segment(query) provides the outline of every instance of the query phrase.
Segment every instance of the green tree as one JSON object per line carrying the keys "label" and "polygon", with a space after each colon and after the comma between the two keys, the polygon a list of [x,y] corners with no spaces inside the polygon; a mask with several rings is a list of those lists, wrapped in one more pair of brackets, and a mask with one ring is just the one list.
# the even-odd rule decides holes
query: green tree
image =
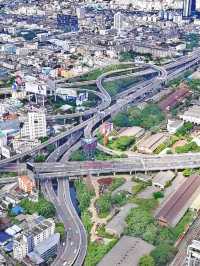
{"label": "green tree", "polygon": [[92,192],[94,191],[90,191],[87,187],[82,181],[78,180],[73,184],[75,184],[77,195],[79,203],[79,207],[81,211],[81,212],[86,210],[89,206],[90,205],[90,201],[94,193]]}
{"label": "green tree", "polygon": [[154,191],[153,196],[155,199],[163,198],[164,197],[164,193],[161,191],[157,191],[159,192],[155,192]]}
{"label": "green tree", "polygon": [[172,246],[174,245],[165,244],[167,243],[163,243],[158,246],[151,252],[151,256],[154,258],[156,265],[156,266],[160,266],[167,265],[167,264],[174,256],[176,252],[176,249]]}
{"label": "green tree", "polygon": [[82,150],[77,150],[73,152],[72,153],[70,157],[70,161],[82,161],[86,160],[86,158]]}
{"label": "green tree", "polygon": [[192,172],[192,169],[186,168],[188,169],[184,169],[182,173],[185,177],[187,177],[191,176]]}
{"label": "green tree", "polygon": [[129,147],[135,143],[135,138],[133,137],[123,136],[121,137],[120,137],[111,144],[111,147],[114,149],[124,151],[128,149]]}
{"label": "green tree", "polygon": [[111,208],[111,194],[109,193],[105,193],[96,200],[96,206],[100,217],[104,217],[107,216]]}
{"label": "green tree", "polygon": [[152,223],[150,223],[147,227],[145,231],[142,236],[143,239],[149,243],[154,244],[157,238],[158,230],[156,226]]}
{"label": "green tree", "polygon": [[65,236],[65,231],[64,224],[60,222],[58,223],[56,223],[55,226],[55,232],[60,234],[61,239],[63,240]]}
{"label": "green tree", "polygon": [[151,214],[147,210],[143,210],[140,208],[135,208],[133,209],[132,209],[126,219],[127,225],[126,231],[128,235],[130,235],[138,237],[143,237],[143,235],[147,230],[147,228],[149,225],[154,223],[154,220]]}
{"label": "green tree", "polygon": [[128,127],[130,125],[129,120],[126,113],[122,112],[124,113],[120,113],[116,115],[113,119],[113,122],[115,126],[122,127]]}
{"label": "green tree", "polygon": [[139,261],[139,266],[155,266],[155,262],[152,256],[149,255],[145,255],[141,257]]}
{"label": "green tree", "polygon": [[125,179],[123,178],[115,178],[114,180],[113,178],[111,185],[109,186],[109,190],[112,191],[113,191],[119,187],[123,184],[125,183]]}
{"label": "green tree", "polygon": [[121,206],[125,204],[126,204],[128,197],[127,199],[127,194],[124,192],[119,192],[112,196],[111,201],[111,203],[117,205]]}
{"label": "green tree", "polygon": [[35,158],[35,162],[37,163],[44,162],[46,158],[45,159],[45,155],[41,154],[38,154]]}

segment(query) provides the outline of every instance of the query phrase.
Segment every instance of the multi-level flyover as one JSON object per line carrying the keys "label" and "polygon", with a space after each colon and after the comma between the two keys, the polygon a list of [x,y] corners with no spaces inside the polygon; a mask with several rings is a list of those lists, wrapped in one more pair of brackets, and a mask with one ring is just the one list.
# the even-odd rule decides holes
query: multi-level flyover
{"label": "multi-level flyover", "polygon": [[200,168],[200,153],[197,154],[193,153],[188,153],[186,154],[160,155],[152,155],[147,156],[141,155],[132,157],[125,159],[118,159],[110,161],[102,161],[68,162],[59,162],[53,165],[48,163],[36,164],[33,165],[33,168],[38,177],[39,178],[43,179],[55,177],[57,178],[62,177],[65,175],[72,177],[77,177],[89,175],[96,175],[114,173],[124,173],[131,172],[129,173],[140,172],[152,171],[165,170],[175,170],[189,168]]}
{"label": "multi-level flyover", "polygon": [[[102,101],[101,106],[98,111],[97,109],[91,111],[92,117],[69,130],[60,134],[35,148],[30,151],[17,155],[11,158],[0,161],[0,167],[6,167],[12,169],[16,168],[16,164],[12,165],[10,163],[22,158],[27,155],[33,155],[46,147],[50,144],[54,143],[58,143],[58,148],[51,154],[46,163],[38,164],[34,163],[32,166],[37,178],[41,180],[42,190],[49,199],[55,203],[59,219],[65,221],[65,228],[69,228],[69,237],[67,242],[58,255],[54,265],[63,265],[67,262],[69,265],[73,264],[78,266],[82,265],[85,256],[87,244],[87,239],[85,236],[85,231],[80,220],[75,212],[70,199],[68,182],[65,177],[74,178],[90,174],[97,175],[105,173],[118,173],[141,171],[141,172],[161,170],[174,169],[193,168],[200,167],[200,154],[167,155],[159,156],[136,156],[126,159],[102,162],[65,162],[70,152],[75,148],[80,147],[80,136],[90,137],[92,132],[99,123],[114,113],[118,112],[125,106],[131,103],[137,103],[142,101],[150,95],[156,93],[161,87],[164,82],[179,75],[184,71],[191,68],[197,64],[200,59],[196,51],[190,57],[186,56],[164,67],[159,67],[151,66],[159,75],[153,77],[149,80],[136,85],[131,88],[127,91],[120,95],[120,100],[111,105],[111,97],[104,88],[103,81],[111,74],[117,71],[113,71],[101,75],[96,81]],[[58,190],[57,195],[53,190],[50,178],[58,178]],[[62,157],[64,159],[60,162],[55,162]]]}
{"label": "multi-level flyover", "polygon": [[[137,100],[142,101],[146,94],[148,94],[153,89],[154,89],[165,81],[168,77],[167,71],[171,71],[173,69],[173,73],[169,74],[169,78],[173,77],[173,78],[189,68],[199,63],[200,57],[198,56],[198,52],[194,52],[190,57],[187,56],[182,58],[171,64],[169,64],[164,68],[159,68],[161,73],[161,77],[156,77],[149,81],[152,84],[146,85],[144,88],[141,84],[141,88],[138,88],[133,97],[130,97],[131,93],[126,99],[122,99],[121,103],[117,103],[113,105],[109,108],[111,101],[110,95],[107,93],[102,84],[102,80],[107,76],[104,73],[96,82],[97,86],[101,93],[105,95],[105,108],[106,112],[105,114],[100,112],[102,110],[99,110],[100,113],[97,112],[95,116],[83,122],[69,130],[58,135],[50,139],[44,143],[36,147],[31,150],[14,156],[8,159],[0,160],[0,166],[3,166],[9,163],[23,158],[28,155],[33,155],[45,148],[50,144],[57,143],[59,144],[60,140],[64,139],[72,133],[82,129],[89,125],[92,129],[97,122],[109,115],[114,111],[115,112],[119,111],[122,107],[130,102],[137,101]],[[90,135],[89,129],[85,132]],[[178,70],[174,70],[175,68]]]}

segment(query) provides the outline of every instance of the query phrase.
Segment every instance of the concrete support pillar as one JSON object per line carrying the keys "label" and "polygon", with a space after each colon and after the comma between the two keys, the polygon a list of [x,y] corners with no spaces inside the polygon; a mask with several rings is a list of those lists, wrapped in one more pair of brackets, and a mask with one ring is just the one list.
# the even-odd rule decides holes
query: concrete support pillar
{"label": "concrete support pillar", "polygon": [[57,149],[59,145],[59,141],[56,141],[55,144],[55,145]]}

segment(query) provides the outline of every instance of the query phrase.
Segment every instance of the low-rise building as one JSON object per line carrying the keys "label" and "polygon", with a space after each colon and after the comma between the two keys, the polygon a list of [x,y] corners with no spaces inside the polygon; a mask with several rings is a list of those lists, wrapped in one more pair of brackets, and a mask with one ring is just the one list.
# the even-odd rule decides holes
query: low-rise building
{"label": "low-rise building", "polygon": [[200,193],[194,200],[191,204],[190,209],[191,210],[197,213],[199,213],[200,207]]}
{"label": "low-rise building", "polygon": [[198,106],[196,105],[191,107],[181,115],[180,116],[181,119],[183,119],[183,121],[194,123],[194,124],[199,125],[200,123],[200,106]]}
{"label": "low-rise building", "polygon": [[18,137],[14,138],[12,142],[13,150],[17,153],[21,153],[32,149],[36,146],[38,146],[41,142],[37,139],[31,140],[27,138],[21,138]]}
{"label": "low-rise building", "polygon": [[143,128],[136,126],[132,127],[129,127],[121,131],[119,134],[120,138],[122,136],[132,136],[136,138],[139,138],[143,136],[145,132],[145,130]]}
{"label": "low-rise building", "polygon": [[108,223],[105,228],[107,233],[120,237],[123,232],[124,229],[126,225],[125,219],[131,209],[137,207],[137,205],[133,204],[126,204],[126,205],[122,207],[118,214],[113,217]]}
{"label": "low-rise building", "polygon": [[97,266],[120,265],[121,266],[138,266],[140,257],[144,255],[148,255],[154,248],[154,246],[150,244],[139,238],[128,236],[123,236],[118,242],[103,258],[98,264]]}
{"label": "low-rise building", "polygon": [[188,209],[190,208],[191,204],[194,200],[199,194],[200,190],[200,176],[197,176],[193,175],[193,176],[188,177],[184,182],[173,194],[168,197],[159,210],[156,214],[155,216],[158,221],[160,225],[165,226],[172,226],[172,227],[176,226]]}
{"label": "low-rise building", "polygon": [[166,112],[170,110],[174,107],[179,103],[183,101],[190,93],[189,88],[187,85],[182,83],[183,84],[180,84],[179,88],[164,99],[159,103],[159,108],[160,106],[161,110],[166,111]]}
{"label": "low-rise building", "polygon": [[156,175],[153,179],[152,183],[155,187],[159,187],[160,189],[164,189],[167,183],[171,181],[175,177],[175,173],[174,172],[169,170],[170,171],[162,171],[156,174]]}
{"label": "low-rise building", "polygon": [[185,121],[174,119],[169,119],[167,125],[167,129],[170,134],[175,134],[177,131],[179,129],[183,126],[184,122]]}
{"label": "low-rise building", "polygon": [[163,143],[166,142],[169,137],[168,134],[164,133],[158,133],[150,136],[143,140],[143,139],[140,141],[137,147],[138,151],[142,153],[151,154],[155,151],[158,146]]}

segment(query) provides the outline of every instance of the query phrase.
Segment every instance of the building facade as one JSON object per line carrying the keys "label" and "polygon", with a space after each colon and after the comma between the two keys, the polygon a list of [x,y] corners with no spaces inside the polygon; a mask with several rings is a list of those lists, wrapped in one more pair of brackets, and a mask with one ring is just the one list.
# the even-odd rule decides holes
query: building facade
{"label": "building facade", "polygon": [[46,116],[44,111],[42,110],[37,111],[39,112],[28,112],[28,117],[23,123],[23,125],[21,129],[21,137],[28,137],[33,140],[38,138],[47,136],[47,131]]}

